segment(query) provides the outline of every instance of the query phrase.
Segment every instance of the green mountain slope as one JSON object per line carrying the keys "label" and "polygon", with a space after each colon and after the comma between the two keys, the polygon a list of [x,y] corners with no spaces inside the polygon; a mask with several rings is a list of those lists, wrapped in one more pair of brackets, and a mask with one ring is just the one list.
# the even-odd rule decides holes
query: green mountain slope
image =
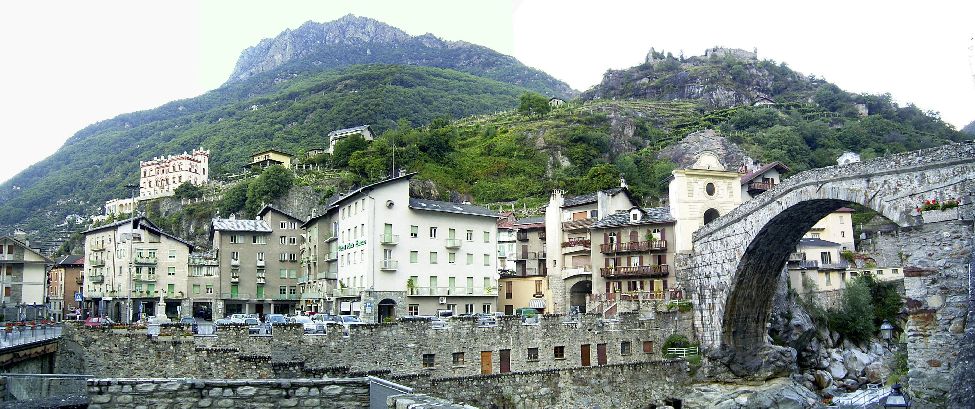
{"label": "green mountain slope", "polygon": [[[224,103],[199,112],[169,116],[151,111],[134,114],[146,118],[144,123],[119,119],[91,126],[74,137],[52,156],[32,166],[0,187],[0,225],[8,228],[15,225],[32,230],[63,221],[68,214],[97,214],[104,201],[114,197],[129,197],[124,184],[138,182],[138,161],[162,155],[178,153],[200,147],[211,150],[211,175],[236,173],[254,151],[272,147],[298,153],[308,148],[323,147],[327,144],[326,135],[330,130],[369,123],[380,133],[402,119],[419,126],[441,116],[458,117],[512,108],[526,89],[449,70],[423,67],[378,65],[350,67],[342,70],[295,78],[270,95]],[[205,104],[193,99],[167,105],[159,109],[180,111],[179,106],[199,106]],[[214,97],[206,95],[199,98],[206,100]]]}

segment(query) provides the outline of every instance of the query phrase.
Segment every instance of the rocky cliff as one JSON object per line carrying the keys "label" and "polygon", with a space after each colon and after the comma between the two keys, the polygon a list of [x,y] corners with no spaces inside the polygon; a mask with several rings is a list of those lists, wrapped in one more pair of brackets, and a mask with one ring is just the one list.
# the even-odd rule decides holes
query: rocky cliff
{"label": "rocky cliff", "polygon": [[485,47],[461,41],[445,41],[431,34],[412,36],[397,28],[369,18],[347,15],[335,21],[320,23],[310,21],[293,30],[286,30],[276,37],[263,40],[258,44],[243,51],[227,84],[231,84],[265,73],[272,73],[281,80],[302,73],[327,70],[349,65],[374,63],[416,65],[452,69],[528,88],[548,96],[573,97],[579,94],[566,84],[541,71],[525,66],[512,56],[504,55]]}

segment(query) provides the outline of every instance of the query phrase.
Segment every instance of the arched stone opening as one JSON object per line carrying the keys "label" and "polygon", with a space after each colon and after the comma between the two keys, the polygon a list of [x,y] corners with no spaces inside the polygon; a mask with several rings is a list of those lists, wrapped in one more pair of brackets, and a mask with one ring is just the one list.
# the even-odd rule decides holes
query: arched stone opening
{"label": "arched stone opening", "polygon": [[713,208],[710,208],[704,212],[703,219],[703,224],[707,224],[716,219],[720,216],[719,211]]}
{"label": "arched stone opening", "polygon": [[588,295],[592,293],[592,280],[585,280],[576,283],[570,287],[570,312],[578,306],[578,310],[581,314],[586,312],[586,304]]}
{"label": "arched stone opening", "polygon": [[395,319],[395,309],[396,301],[389,299],[384,299],[378,303],[379,323],[386,322],[388,317],[391,320]]}
{"label": "arched stone opening", "polygon": [[739,360],[748,357],[754,357],[754,352],[765,345],[768,319],[776,289],[776,284],[790,253],[793,252],[800,239],[818,221],[830,213],[849,203],[839,200],[809,200],[794,205],[784,210],[767,222],[749,244],[739,262],[731,286],[724,312],[721,341],[724,347],[734,351]]}

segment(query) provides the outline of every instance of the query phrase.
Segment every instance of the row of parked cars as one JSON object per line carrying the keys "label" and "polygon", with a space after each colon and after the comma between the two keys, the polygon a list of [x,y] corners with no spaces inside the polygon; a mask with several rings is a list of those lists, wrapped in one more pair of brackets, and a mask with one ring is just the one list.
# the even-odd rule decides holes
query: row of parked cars
{"label": "row of parked cars", "polygon": [[300,315],[288,316],[281,314],[269,314],[265,315],[263,323],[257,314],[233,314],[227,317],[215,320],[215,325],[248,325],[252,330],[257,329],[271,329],[274,325],[291,324],[302,324],[304,328],[304,333],[325,333],[327,324],[333,324],[346,326],[363,324],[358,317],[351,315],[316,314],[311,316]]}

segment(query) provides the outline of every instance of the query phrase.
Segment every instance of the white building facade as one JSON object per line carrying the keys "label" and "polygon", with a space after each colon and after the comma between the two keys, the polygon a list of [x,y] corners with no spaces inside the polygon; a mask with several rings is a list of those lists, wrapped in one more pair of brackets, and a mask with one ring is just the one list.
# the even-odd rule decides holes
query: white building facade
{"label": "white building facade", "polygon": [[197,185],[204,185],[209,179],[208,163],[210,154],[208,150],[197,149],[189,153],[153,158],[152,160],[140,162],[140,190],[139,199],[144,200],[158,197],[171,196],[176,188],[183,183],[187,182]]}

